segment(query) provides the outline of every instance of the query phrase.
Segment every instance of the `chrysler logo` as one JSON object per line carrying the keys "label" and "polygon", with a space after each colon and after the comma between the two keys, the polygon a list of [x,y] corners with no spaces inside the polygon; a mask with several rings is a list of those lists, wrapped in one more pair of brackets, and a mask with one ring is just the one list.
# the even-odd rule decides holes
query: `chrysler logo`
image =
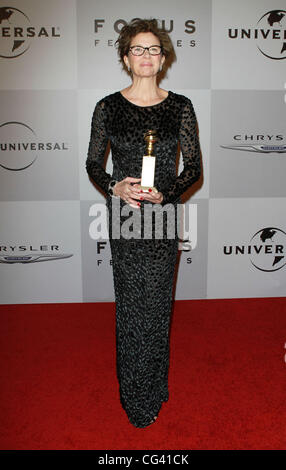
{"label": "chrysler logo", "polygon": [[63,259],[68,258],[74,256],[71,254],[59,254],[55,255],[51,254],[34,254],[32,255],[0,255],[0,263],[13,264],[19,263],[23,264],[39,262],[47,261],[51,261],[59,259]]}
{"label": "chrysler logo", "polygon": [[271,145],[261,144],[239,144],[235,145],[221,145],[222,148],[244,151],[260,153],[285,153],[286,151],[286,145],[277,145],[269,144]]}

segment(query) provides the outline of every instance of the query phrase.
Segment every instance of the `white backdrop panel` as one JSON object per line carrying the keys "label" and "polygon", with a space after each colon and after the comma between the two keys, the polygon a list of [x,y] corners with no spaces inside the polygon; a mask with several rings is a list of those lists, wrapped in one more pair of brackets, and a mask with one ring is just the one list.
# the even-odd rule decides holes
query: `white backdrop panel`
{"label": "white backdrop panel", "polygon": [[[18,91],[0,91],[0,142],[1,146],[0,159],[0,200],[54,200],[79,199],[78,157],[77,152],[77,107],[76,92],[71,90]],[[14,146],[15,150],[10,150],[10,145]]]}
{"label": "white backdrop panel", "polygon": [[[228,0],[129,1],[122,0],[11,0],[7,3],[0,0],[0,202],[0,278],[1,303],[104,301],[114,300],[110,250],[108,239],[93,240],[89,231],[93,216],[88,213],[94,203],[105,203],[105,198],[89,179],[85,168],[93,109],[101,97],[130,85],[130,79],[121,69],[114,44],[122,25],[136,17],[154,17],[169,31],[174,44],[177,59],[160,83],[162,88],[186,95],[192,100],[199,124],[203,171],[202,179],[183,196],[186,208],[197,204],[198,223],[196,248],[191,252],[187,247],[181,252],[175,299],[285,296],[285,177],[285,119],[286,102],[285,73],[286,53],[285,36],[286,6],[271,0],[236,1]],[[250,250],[249,254],[224,254],[224,250]],[[112,156],[110,152],[105,170],[112,174]],[[37,255],[54,255],[49,261],[36,261]],[[72,256],[56,260],[54,254],[68,254]],[[178,163],[178,173],[184,168],[181,154]]]}
{"label": "white backdrop panel", "polygon": [[280,91],[240,90],[230,90],[216,91],[212,90],[212,121],[211,126],[212,130],[211,145],[212,150],[211,171],[212,178],[210,191],[212,197],[267,197],[286,196],[285,176],[286,172],[286,137],[285,133],[286,125],[286,105],[284,99],[284,93]]}
{"label": "white backdrop panel", "polygon": [[[80,212],[79,201],[57,201],[23,202],[22,201],[0,203],[0,216],[1,220],[0,235],[1,244],[0,249],[0,291],[1,303],[7,304],[16,303],[75,302],[82,301],[80,226]],[[62,255],[70,255],[60,259]],[[19,257],[17,263],[15,257]],[[14,260],[13,264],[11,256]]]}
{"label": "white backdrop panel", "polygon": [[[0,60],[5,66],[1,67],[0,84],[1,89],[71,89],[77,87],[77,62],[76,58],[77,48],[76,21],[76,0],[51,0],[47,1],[41,0],[12,0],[4,1],[0,0],[0,7],[12,12],[10,17],[6,20],[4,11],[1,27],[6,28],[5,33],[1,35],[0,48]],[[4,60],[2,56],[12,57]]]}
{"label": "white backdrop panel", "polygon": [[127,75],[120,71],[115,43],[119,32],[124,24],[134,18],[157,18],[160,22],[164,21],[165,28],[169,31],[174,44],[177,60],[162,83],[162,86],[182,88],[210,88],[210,52],[211,30],[211,0],[192,0],[191,5],[189,0],[180,0],[168,3],[164,0],[150,0],[131,2],[127,0],[108,0],[79,0],[78,5],[78,44],[79,88],[102,88],[102,84],[109,88],[124,88],[128,82]]}
{"label": "white backdrop panel", "polygon": [[229,198],[210,200],[209,208],[209,233],[208,256],[208,298],[269,297],[286,296],[286,289],[285,265],[286,261],[286,234],[280,231],[286,232],[285,198],[257,198],[233,199]]}
{"label": "white backdrop panel", "polygon": [[[274,89],[279,90],[283,89],[285,81],[285,62],[286,54],[285,43],[286,17],[285,13],[286,7],[285,2],[269,0],[258,0],[254,1],[244,0],[214,0],[212,14],[212,88],[227,89]],[[270,11],[279,10],[270,16]]]}

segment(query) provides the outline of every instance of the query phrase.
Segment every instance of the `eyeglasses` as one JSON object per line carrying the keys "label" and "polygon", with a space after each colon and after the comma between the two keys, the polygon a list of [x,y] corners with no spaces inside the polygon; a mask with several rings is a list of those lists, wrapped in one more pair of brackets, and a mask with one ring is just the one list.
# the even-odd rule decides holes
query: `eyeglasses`
{"label": "eyeglasses", "polygon": [[154,45],[147,47],[138,46],[134,45],[136,46],[131,46],[130,49],[129,49],[134,56],[142,56],[145,52],[145,50],[148,50],[149,54],[153,56],[159,55],[161,53],[162,49],[162,47],[158,45]]}

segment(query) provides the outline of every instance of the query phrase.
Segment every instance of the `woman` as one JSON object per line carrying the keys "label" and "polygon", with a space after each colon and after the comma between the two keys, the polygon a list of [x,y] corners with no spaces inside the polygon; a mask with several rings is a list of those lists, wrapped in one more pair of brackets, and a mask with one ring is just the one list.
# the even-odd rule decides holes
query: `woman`
{"label": "woman", "polygon": [[[191,101],[184,96],[159,88],[156,78],[173,52],[172,42],[166,32],[158,27],[156,20],[134,20],[123,28],[117,41],[119,57],[123,66],[132,76],[132,82],[130,86],[105,97],[98,102],[93,113],[90,141],[86,166],[88,174],[106,194],[109,219],[109,235],[111,248],[116,308],[116,333],[117,373],[121,403],[130,421],[134,426],[143,428],[154,422],[164,401],[168,401],[169,333],[174,275],[179,240],[177,230],[172,237],[168,236],[168,225],[177,226],[177,205],[181,202],[180,197],[200,176],[200,149],[196,128],[196,118]],[[156,164],[154,185],[156,189],[147,193],[141,191],[140,182],[142,160],[146,146],[144,135],[149,130],[157,130],[157,140],[155,146]],[[176,218],[164,217],[158,225],[162,230],[162,237],[154,236],[156,222],[152,214],[150,235],[150,219],[145,235],[144,214],[147,209],[158,207],[162,214],[167,206],[173,208]],[[108,141],[111,145],[113,165],[113,175],[106,173],[102,166]],[[176,174],[176,160],[179,140],[185,168],[177,178]],[[123,232],[131,213],[133,223],[135,216],[140,216],[140,224],[130,224],[137,227],[130,238],[128,230]],[[118,223],[121,230],[118,236]]]}

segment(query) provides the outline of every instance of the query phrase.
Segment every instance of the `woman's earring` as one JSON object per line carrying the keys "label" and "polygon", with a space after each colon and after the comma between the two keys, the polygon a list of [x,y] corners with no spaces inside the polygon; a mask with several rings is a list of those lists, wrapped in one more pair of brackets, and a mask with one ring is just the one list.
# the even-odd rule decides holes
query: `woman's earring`
{"label": "woman's earring", "polygon": [[162,64],[160,64],[159,72],[160,71],[161,73],[162,69]]}

